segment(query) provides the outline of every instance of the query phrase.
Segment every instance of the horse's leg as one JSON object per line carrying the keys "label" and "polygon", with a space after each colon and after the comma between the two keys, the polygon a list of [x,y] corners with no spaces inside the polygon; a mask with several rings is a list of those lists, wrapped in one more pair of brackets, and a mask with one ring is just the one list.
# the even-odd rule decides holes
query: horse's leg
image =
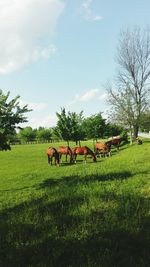
{"label": "horse's leg", "polygon": [[58,158],[57,160],[56,155],[54,158],[55,162],[55,167],[58,163]]}
{"label": "horse's leg", "polygon": [[57,160],[55,157],[56,164],[59,168],[60,165],[60,162],[58,158]]}
{"label": "horse's leg", "polygon": [[87,161],[86,163],[87,158],[87,154],[84,154],[84,159],[86,165]]}
{"label": "horse's leg", "polygon": [[50,164],[50,156],[48,155],[47,154],[48,158],[48,164]]}
{"label": "horse's leg", "polygon": [[62,155],[60,153],[59,155],[60,165],[62,163],[61,159]]}
{"label": "horse's leg", "polygon": [[98,149],[94,148],[94,151],[96,158],[99,153]]}
{"label": "horse's leg", "polygon": [[74,154],[74,163],[76,163],[77,154]]}
{"label": "horse's leg", "polygon": [[119,142],[117,145],[117,149],[119,150],[120,144]]}

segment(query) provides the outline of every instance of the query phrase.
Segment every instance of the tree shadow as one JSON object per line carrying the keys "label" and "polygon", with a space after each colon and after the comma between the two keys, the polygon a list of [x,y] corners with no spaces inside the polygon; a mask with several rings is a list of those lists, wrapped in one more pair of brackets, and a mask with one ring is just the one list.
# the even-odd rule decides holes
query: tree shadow
{"label": "tree shadow", "polygon": [[[81,205],[85,202],[85,198],[81,196],[65,197],[50,202],[46,196],[32,201],[27,202],[10,209],[7,209],[0,214],[1,241],[0,262],[2,267],[19,266],[23,267],[27,266],[68,267],[84,266],[83,267],[91,266],[114,267],[149,267],[150,253],[149,255],[150,242],[149,238],[150,230],[150,217],[145,214],[147,209],[148,203],[145,199],[136,195],[132,196],[132,202],[127,193],[120,197],[114,196],[117,203],[117,209],[100,210],[96,208],[87,215],[77,214],[71,214],[71,211]],[[33,212],[31,218],[23,220],[25,214],[29,214],[29,211]],[[137,211],[136,203],[139,203],[140,198],[140,205]],[[126,210],[128,202],[128,211]],[[31,220],[33,215],[33,222]],[[36,223],[34,220],[36,217]]]}
{"label": "tree shadow", "polygon": [[[132,173],[125,171],[124,172],[110,173],[104,175],[80,176],[68,176],[61,179],[46,179],[35,189],[40,190],[44,189],[44,196],[23,203],[12,208],[6,209],[0,213],[0,243],[1,247],[0,254],[0,266],[5,267],[24,267],[28,266],[51,267],[74,267],[78,266],[85,267],[127,267],[149,267],[150,257],[149,251],[150,245],[150,217],[148,211],[149,209],[150,199],[126,190],[120,194],[112,189],[103,192],[91,191],[91,195],[77,189],[83,185],[83,188],[91,188],[91,183],[96,182],[103,182],[117,180],[123,181],[132,177]],[[96,198],[96,204],[90,204]],[[116,204],[113,207],[112,203]]]}
{"label": "tree shadow", "polygon": [[35,184],[34,186],[26,186],[21,188],[9,189],[4,189],[0,190],[0,192],[15,192],[29,189],[34,188],[36,188]]}
{"label": "tree shadow", "polygon": [[98,174],[92,175],[82,176],[76,175],[66,176],[60,179],[59,178],[53,179],[49,178],[45,180],[41,183],[37,189],[41,189],[56,186],[73,186],[81,184],[86,184],[95,182],[100,181],[98,182],[104,181],[123,180],[130,178],[134,175],[130,172],[126,171],[122,172],[119,172],[115,173],[115,172],[103,174],[102,175]]}

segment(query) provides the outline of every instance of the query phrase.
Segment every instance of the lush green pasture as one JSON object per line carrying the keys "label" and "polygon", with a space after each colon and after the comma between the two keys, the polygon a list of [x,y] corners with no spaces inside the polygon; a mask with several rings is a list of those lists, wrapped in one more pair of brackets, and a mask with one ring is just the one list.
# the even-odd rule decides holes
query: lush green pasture
{"label": "lush green pasture", "polygon": [[[114,148],[111,158],[98,158],[98,163],[93,163],[89,157],[86,165],[82,161],[82,156],[77,157],[77,164],[71,165],[64,162],[60,167],[52,166],[48,166],[46,154],[47,144],[14,146],[11,151],[0,153],[0,266],[5,267],[13,266],[17,267],[30,266],[67,267],[71,266],[80,267],[92,267],[96,266],[103,267],[150,267],[150,139],[145,139],[142,146],[134,145],[123,145],[118,153]],[[92,149],[92,142],[87,143]],[[55,148],[59,145],[55,143]]]}

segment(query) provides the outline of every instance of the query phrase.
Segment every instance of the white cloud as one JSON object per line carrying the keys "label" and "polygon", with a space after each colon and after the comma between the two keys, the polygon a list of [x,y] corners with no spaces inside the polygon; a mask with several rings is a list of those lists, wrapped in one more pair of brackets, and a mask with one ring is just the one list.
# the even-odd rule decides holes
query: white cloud
{"label": "white cloud", "polygon": [[56,27],[57,21],[64,9],[65,5],[61,0],[0,0],[0,60],[0,73],[7,73],[18,69],[24,65],[41,59],[49,59],[52,55],[56,53],[56,47],[51,43],[50,38],[54,32]]}
{"label": "white cloud", "polygon": [[104,94],[99,95],[98,99],[101,100],[105,100],[107,97],[107,93],[102,93]]}
{"label": "white cloud", "polygon": [[51,127],[55,126],[57,121],[57,117],[56,114],[51,114],[47,115],[49,111],[48,109],[49,107],[48,103],[40,102],[30,102],[22,100],[20,100],[19,103],[21,107],[28,105],[28,109],[31,109],[32,111],[26,114],[28,122],[20,124],[21,127],[31,126],[34,130],[34,128],[38,128],[39,126],[48,128]]}
{"label": "white cloud", "polygon": [[103,101],[101,100],[105,100],[107,96],[107,94],[100,89],[98,88],[93,88],[95,89],[91,89],[86,92],[83,94],[82,95],[76,94],[73,100],[68,103],[67,103],[66,107],[68,108],[74,105],[75,103],[80,102],[87,102],[93,100],[93,99]]}
{"label": "white cloud", "polygon": [[21,107],[26,106],[24,105],[28,105],[28,109],[31,109],[33,111],[41,111],[45,110],[48,106],[48,104],[46,103],[38,103],[30,102],[26,102],[22,100],[19,101]]}
{"label": "white cloud", "polygon": [[103,17],[99,15],[96,15],[92,10],[91,6],[93,2],[93,0],[84,0],[81,7],[81,11],[83,16],[86,20],[93,21],[98,21],[103,19]]}
{"label": "white cloud", "polygon": [[26,123],[21,127],[31,126],[34,130],[34,128],[38,128],[39,126],[48,128],[56,126],[57,121],[57,117],[54,113],[53,115],[48,115],[38,116],[38,118],[36,114],[36,116],[32,116],[29,120],[30,121]]}
{"label": "white cloud", "polygon": [[85,102],[86,102],[93,99],[94,98],[99,94],[99,89],[95,88],[97,89],[92,89],[88,91],[80,97],[79,98],[80,101]]}

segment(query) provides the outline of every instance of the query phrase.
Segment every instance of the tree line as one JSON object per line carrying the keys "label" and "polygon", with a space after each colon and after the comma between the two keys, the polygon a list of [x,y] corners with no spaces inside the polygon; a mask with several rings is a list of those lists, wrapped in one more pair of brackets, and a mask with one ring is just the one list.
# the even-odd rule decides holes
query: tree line
{"label": "tree line", "polygon": [[126,135],[126,130],[122,127],[118,125],[112,124],[102,117],[102,113],[98,113],[85,118],[83,114],[83,111],[79,113],[73,112],[66,112],[65,108],[61,108],[61,112],[57,114],[58,121],[56,126],[48,129],[43,127],[39,127],[38,129],[32,129],[32,127],[26,127],[19,130],[19,132],[14,133],[9,137],[12,144],[32,142],[54,142],[64,140],[69,146],[69,141],[73,141],[79,144],[83,140],[92,139],[97,141],[98,139],[110,137],[118,135]]}

